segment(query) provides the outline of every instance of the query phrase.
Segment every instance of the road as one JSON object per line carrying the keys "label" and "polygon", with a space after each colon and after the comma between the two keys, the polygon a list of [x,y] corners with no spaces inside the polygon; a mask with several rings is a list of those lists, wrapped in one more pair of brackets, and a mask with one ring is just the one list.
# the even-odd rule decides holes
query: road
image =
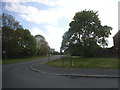
{"label": "road", "polygon": [[[40,73],[39,72],[35,72],[30,70],[30,66],[34,64],[43,63],[49,60],[47,59],[49,58],[44,58],[39,60],[35,60],[24,62],[11,64],[5,65],[3,65],[2,70],[3,68],[2,75],[2,88],[118,88],[118,79],[116,78],[86,78],[78,77],[80,78],[75,78],[64,76],[49,75]],[[54,55],[56,56],[51,56],[50,59],[51,60],[61,57],[61,55]]]}

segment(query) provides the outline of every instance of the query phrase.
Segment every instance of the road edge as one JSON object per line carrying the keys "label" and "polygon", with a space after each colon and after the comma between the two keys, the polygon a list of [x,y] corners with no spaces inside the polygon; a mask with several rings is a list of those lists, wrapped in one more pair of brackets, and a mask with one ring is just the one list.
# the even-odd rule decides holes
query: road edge
{"label": "road edge", "polygon": [[40,70],[34,68],[32,67],[36,65],[31,65],[30,68],[31,71],[38,72],[45,74],[53,75],[64,76],[77,77],[82,77],[95,78],[120,78],[120,76],[106,75],[89,75],[85,74],[87,75],[83,74],[64,74],[52,73],[44,72]]}

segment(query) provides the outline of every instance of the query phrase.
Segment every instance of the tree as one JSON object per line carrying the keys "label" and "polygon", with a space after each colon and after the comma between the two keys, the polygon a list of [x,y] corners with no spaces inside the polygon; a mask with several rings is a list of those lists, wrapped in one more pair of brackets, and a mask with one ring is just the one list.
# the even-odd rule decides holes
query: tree
{"label": "tree", "polygon": [[6,14],[3,13],[2,16],[2,26],[1,24],[2,30],[2,49],[4,57],[7,58],[8,55],[11,55],[7,53],[9,53],[10,52],[11,54],[10,50],[10,48],[11,50],[13,46],[12,45],[11,47],[12,43],[15,43],[11,41],[13,41],[14,31],[15,30],[18,28],[22,28],[22,27],[19,23],[19,22],[15,20],[15,19],[12,15]]}
{"label": "tree", "polygon": [[48,44],[45,39],[42,35],[36,35],[35,38],[36,39],[38,52],[36,53],[39,55],[45,55],[49,52],[49,48]]}
{"label": "tree", "polygon": [[18,28],[22,28],[22,24],[21,26],[17,20],[15,20],[15,19],[12,15],[3,13],[2,18],[2,24],[3,26],[7,26],[11,29],[16,30]]}
{"label": "tree", "polygon": [[37,49],[36,45],[36,41],[34,37],[30,34],[29,30],[23,29],[24,28],[19,28],[15,30],[8,28],[10,27],[4,26],[2,29],[3,33],[2,31],[2,48],[3,52],[6,52],[4,53],[3,54],[5,58],[9,57],[8,58],[18,57],[22,57],[36,55]]}
{"label": "tree", "polygon": [[80,12],[78,12],[76,13],[73,19],[69,25],[70,27],[68,31],[63,35],[63,39],[61,47],[62,50],[64,51],[68,50],[66,51],[70,53],[75,52],[73,53],[78,54],[84,56],[93,56],[97,53],[100,48],[100,46],[101,46],[105,47],[103,46],[107,45],[106,38],[111,34],[110,31],[111,29],[112,31],[112,28],[106,25],[104,26],[101,25],[101,22],[98,17],[98,12],[91,10],[84,10]]}
{"label": "tree", "polygon": [[13,36],[14,32],[14,31],[8,27],[7,26],[3,26],[5,27],[2,27],[2,50],[3,54],[2,54],[4,58],[7,58],[7,56],[11,46],[10,42],[12,41],[14,34]]}
{"label": "tree", "polygon": [[36,45],[36,41],[34,37],[31,35],[30,31],[21,27],[21,25],[19,25],[19,21],[18,23],[13,16],[7,14],[3,14],[4,19],[3,17],[2,35],[2,46],[3,58],[6,58],[7,60],[7,56],[9,58],[19,57],[23,57],[36,55],[37,49]]}
{"label": "tree", "polygon": [[16,41],[17,45],[16,53],[17,51],[18,53],[18,55],[25,56],[29,56],[36,55],[37,49],[36,44],[36,40],[35,39],[31,34],[29,30],[20,28],[15,31],[15,35],[16,35],[14,40]]}

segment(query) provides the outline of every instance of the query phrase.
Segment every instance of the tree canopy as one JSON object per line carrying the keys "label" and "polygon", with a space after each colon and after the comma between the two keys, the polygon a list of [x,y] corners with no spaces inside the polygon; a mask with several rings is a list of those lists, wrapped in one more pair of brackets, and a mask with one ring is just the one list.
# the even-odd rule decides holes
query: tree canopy
{"label": "tree canopy", "polygon": [[22,28],[22,24],[21,26],[17,20],[15,20],[15,19],[12,15],[3,13],[2,18],[2,26],[6,26],[10,28],[11,29],[16,30],[18,28]]}
{"label": "tree canopy", "polygon": [[43,36],[39,34],[37,35],[35,35],[35,37],[37,44],[37,54],[40,55],[44,55],[48,54],[49,50],[49,46],[47,42],[44,37],[45,36]]}
{"label": "tree canopy", "polygon": [[[14,17],[11,15],[7,14],[3,14],[2,19],[3,22],[2,27],[2,51],[3,59],[6,58],[15,58],[22,57],[31,56],[38,55],[39,48],[38,47],[38,42],[37,42],[35,37],[32,35],[31,34],[29,30],[27,29],[25,29],[21,26],[23,25],[20,25],[18,21],[16,21]],[[45,49],[47,48],[47,43],[45,40],[44,43],[41,49],[41,54],[39,55],[43,55],[47,54],[44,52],[49,49]],[[44,41],[40,41],[39,44],[42,44],[43,42]]]}
{"label": "tree canopy", "polygon": [[63,38],[61,47],[61,51],[67,52],[68,54],[68,52],[72,54],[74,54],[86,56],[95,56],[93,55],[97,54],[99,48],[100,50],[100,47],[103,47],[107,45],[106,39],[111,33],[109,32],[113,29],[109,26],[105,25],[106,26],[101,25],[101,22],[98,16],[98,12],[97,11],[89,10],[84,10],[80,12],[78,12],[76,13],[73,19],[73,21],[71,21],[69,25],[70,27],[68,31],[63,35]]}
{"label": "tree canopy", "polygon": [[16,57],[20,57],[31,56],[36,54],[36,42],[34,38],[30,33],[29,30],[23,29],[24,28],[19,28],[15,30],[8,28],[10,27],[5,26],[3,27],[2,28],[2,51],[6,52],[2,54],[4,55],[5,54],[7,59],[7,57],[9,58]]}

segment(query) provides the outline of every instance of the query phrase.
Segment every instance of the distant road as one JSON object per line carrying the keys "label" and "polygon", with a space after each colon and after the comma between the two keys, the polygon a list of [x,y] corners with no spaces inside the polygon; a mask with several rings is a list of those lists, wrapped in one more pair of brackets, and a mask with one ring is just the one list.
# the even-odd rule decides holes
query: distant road
{"label": "distant road", "polygon": [[[51,75],[43,74],[38,72],[34,72],[30,70],[30,66],[34,64],[43,63],[48,61],[48,58],[43,58],[39,60],[35,60],[24,62],[11,64],[5,65],[1,68],[3,68],[2,74],[3,72],[2,82],[3,88],[118,88],[118,79],[114,78],[81,78],[83,77],[79,78],[73,78],[65,76],[61,76]],[[55,55],[50,57],[50,60],[53,60],[57,58],[59,58],[63,55]]]}

